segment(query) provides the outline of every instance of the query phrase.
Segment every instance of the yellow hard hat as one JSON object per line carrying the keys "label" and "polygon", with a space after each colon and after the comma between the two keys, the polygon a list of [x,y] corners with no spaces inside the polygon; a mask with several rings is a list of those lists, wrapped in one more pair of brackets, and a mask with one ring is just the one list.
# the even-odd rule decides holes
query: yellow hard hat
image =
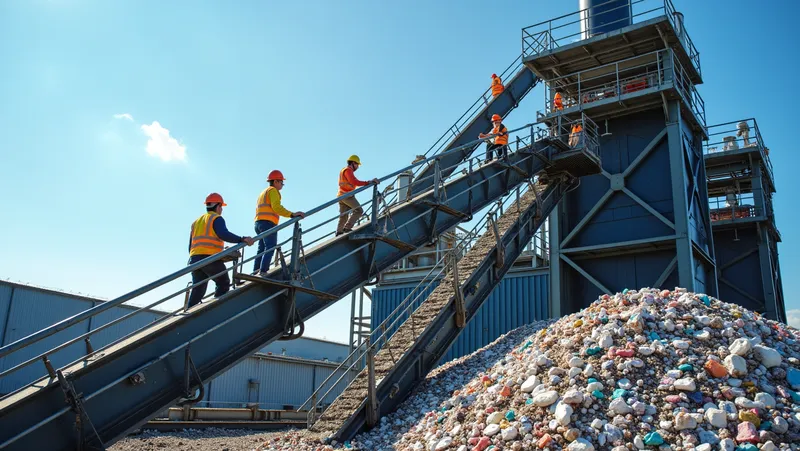
{"label": "yellow hard hat", "polygon": [[347,161],[350,162],[354,162],[360,165],[361,165],[361,163],[360,158],[356,155],[351,155],[348,159]]}

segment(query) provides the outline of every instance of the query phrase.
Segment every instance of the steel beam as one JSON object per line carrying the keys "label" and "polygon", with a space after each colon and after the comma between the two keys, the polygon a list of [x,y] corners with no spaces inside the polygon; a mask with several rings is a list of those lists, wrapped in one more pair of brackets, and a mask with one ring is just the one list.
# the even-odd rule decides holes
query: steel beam
{"label": "steel beam", "polygon": [[[200,380],[209,380],[284,334],[284,321],[293,307],[302,320],[307,320],[331,305],[311,293],[287,288],[270,283],[250,283],[228,293],[217,300],[194,307],[188,314],[173,317],[110,348],[103,355],[88,359],[64,370],[65,378],[84,396],[82,404],[104,443],[111,443],[141,425],[166,406],[171,405],[183,395],[183,356],[185,348],[190,345]],[[47,449],[70,450],[75,444],[74,415],[70,414],[59,386],[44,379],[0,401],[0,448],[11,450]],[[367,244],[342,236],[305,251],[302,261],[309,285],[316,291],[343,297],[411,252],[380,241]],[[516,172],[491,163],[444,185],[449,207],[471,215],[508,193],[509,189],[527,181]],[[395,231],[395,224],[405,226],[395,232],[400,240],[418,247],[429,241],[431,229],[437,235],[452,229],[461,219],[444,213],[434,217],[435,209],[418,201],[396,205],[387,216],[381,217],[377,225]],[[509,155],[509,161],[532,175],[545,167],[544,163],[531,154],[536,151],[546,151],[547,143],[540,141],[534,146]],[[268,274],[271,279],[288,283],[292,276],[277,269]],[[418,197],[420,201],[431,200],[432,192]],[[87,447],[97,449],[98,443],[88,442]],[[293,290],[296,299],[291,303],[288,295]],[[369,252],[370,245],[374,245],[374,252]]]}

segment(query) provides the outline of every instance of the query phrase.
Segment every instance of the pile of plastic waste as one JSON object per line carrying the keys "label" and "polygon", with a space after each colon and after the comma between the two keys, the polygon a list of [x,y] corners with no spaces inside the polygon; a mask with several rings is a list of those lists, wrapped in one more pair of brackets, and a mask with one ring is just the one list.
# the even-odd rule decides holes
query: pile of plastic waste
{"label": "pile of plastic waste", "polygon": [[[482,451],[487,450],[623,450],[646,449],[679,450],[753,450],[800,449],[800,332],[738,306],[680,289],[669,291],[646,289],[603,296],[586,309],[563,318],[521,340],[499,339],[515,346],[502,356],[483,349],[461,360],[474,359],[475,366],[486,365],[464,381],[464,366],[455,362],[440,369],[392,415],[382,418],[380,426],[344,444],[295,440],[293,449],[434,450]],[[262,449],[285,449],[285,442],[277,439]]]}

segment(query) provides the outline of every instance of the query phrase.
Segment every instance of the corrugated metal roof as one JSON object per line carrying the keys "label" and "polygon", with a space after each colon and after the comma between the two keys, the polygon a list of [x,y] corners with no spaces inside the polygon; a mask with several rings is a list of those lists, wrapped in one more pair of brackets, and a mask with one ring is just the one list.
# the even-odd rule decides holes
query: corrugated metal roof
{"label": "corrugated metal roof", "polygon": [[[538,270],[534,272],[517,273],[507,275],[490,295],[453,344],[442,359],[442,363],[469,354],[491,342],[501,335],[523,325],[549,317],[549,276],[546,271]],[[373,288],[372,323],[376,328],[412,291],[415,286],[391,286]],[[415,308],[434,290],[432,286],[424,290],[424,294],[415,303]],[[377,331],[373,331],[373,340],[379,335]],[[398,328],[388,328],[391,334]]]}

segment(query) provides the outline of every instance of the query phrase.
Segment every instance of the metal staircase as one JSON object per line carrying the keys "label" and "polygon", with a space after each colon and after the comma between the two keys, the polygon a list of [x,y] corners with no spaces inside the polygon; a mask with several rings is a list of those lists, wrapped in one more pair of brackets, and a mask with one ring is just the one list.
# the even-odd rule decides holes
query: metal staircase
{"label": "metal staircase", "polygon": [[434,367],[523,251],[538,229],[575,179],[564,172],[551,179],[550,185],[537,184],[516,199],[496,221],[492,212],[487,217],[488,229],[459,260],[450,257],[448,273],[437,287],[375,355],[376,343],[365,350],[368,364],[313,426],[313,430],[329,435],[340,441],[348,440],[365,428],[374,426],[378,418],[391,412],[400,404]]}

